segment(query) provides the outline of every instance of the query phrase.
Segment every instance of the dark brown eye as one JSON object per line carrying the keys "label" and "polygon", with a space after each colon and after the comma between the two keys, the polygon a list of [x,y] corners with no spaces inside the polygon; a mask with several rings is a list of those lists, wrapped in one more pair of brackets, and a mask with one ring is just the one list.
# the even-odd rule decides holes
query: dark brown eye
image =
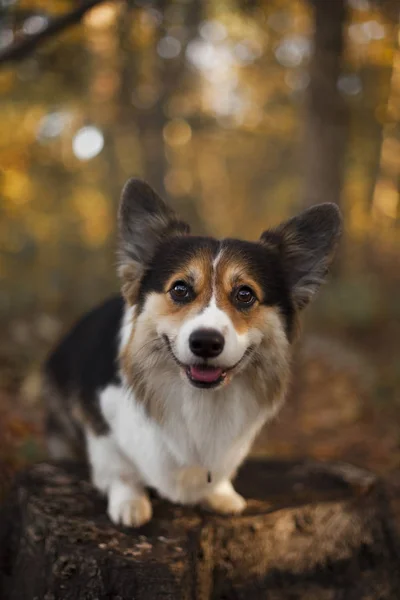
{"label": "dark brown eye", "polygon": [[171,298],[176,302],[186,302],[191,300],[192,292],[191,288],[183,281],[176,281],[173,285],[170,291]]}
{"label": "dark brown eye", "polygon": [[234,295],[234,298],[239,307],[248,307],[252,305],[255,301],[256,297],[254,293],[250,287],[246,286],[242,286],[237,289]]}

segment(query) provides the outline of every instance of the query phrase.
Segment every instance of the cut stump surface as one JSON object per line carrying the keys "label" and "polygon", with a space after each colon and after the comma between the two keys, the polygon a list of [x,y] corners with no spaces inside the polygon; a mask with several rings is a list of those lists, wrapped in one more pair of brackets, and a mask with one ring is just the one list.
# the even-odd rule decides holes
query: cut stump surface
{"label": "cut stump surface", "polygon": [[235,487],[249,500],[246,513],[235,517],[222,517],[205,513],[196,508],[176,506],[157,498],[153,499],[154,517],[150,523],[138,530],[113,526],[105,514],[105,501],[93,490],[80,466],[43,463],[36,465],[20,476],[7,504],[0,513],[1,599],[6,600],[242,600],[377,600],[400,599],[400,562],[397,541],[383,487],[372,473],[345,464],[252,460],[241,469]]}

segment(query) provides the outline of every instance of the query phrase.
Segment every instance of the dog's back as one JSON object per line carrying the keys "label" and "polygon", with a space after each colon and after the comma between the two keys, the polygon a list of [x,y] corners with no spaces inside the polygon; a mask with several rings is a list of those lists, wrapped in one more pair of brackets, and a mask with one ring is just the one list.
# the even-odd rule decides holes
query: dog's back
{"label": "dog's back", "polygon": [[57,459],[80,458],[84,452],[84,440],[82,432],[82,425],[87,424],[98,434],[107,433],[108,427],[100,411],[98,404],[98,391],[113,383],[120,383],[119,371],[117,363],[120,327],[123,316],[124,303],[121,295],[111,298],[82,317],[56,347],[45,364],[44,373],[43,393],[46,404],[46,433],[48,449],[52,458]]}

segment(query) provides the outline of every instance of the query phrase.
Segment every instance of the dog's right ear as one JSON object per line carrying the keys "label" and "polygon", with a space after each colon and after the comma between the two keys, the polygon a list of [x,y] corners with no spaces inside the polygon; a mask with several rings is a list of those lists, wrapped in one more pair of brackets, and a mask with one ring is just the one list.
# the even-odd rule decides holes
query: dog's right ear
{"label": "dog's right ear", "polygon": [[119,273],[123,280],[123,286],[122,290],[125,297],[130,303],[134,303],[137,289],[141,278],[148,267],[160,243],[170,236],[181,235],[187,235],[190,230],[188,225],[178,220],[174,213],[146,182],[136,179],[129,179],[125,185],[122,193],[118,217],[119,241]]}
{"label": "dog's right ear", "polygon": [[261,237],[261,242],[275,248],[280,255],[285,276],[296,309],[302,309],[311,301],[320,286],[323,282],[333,258],[342,230],[342,218],[338,207],[332,203],[323,203],[311,207],[273,229],[265,231]]}

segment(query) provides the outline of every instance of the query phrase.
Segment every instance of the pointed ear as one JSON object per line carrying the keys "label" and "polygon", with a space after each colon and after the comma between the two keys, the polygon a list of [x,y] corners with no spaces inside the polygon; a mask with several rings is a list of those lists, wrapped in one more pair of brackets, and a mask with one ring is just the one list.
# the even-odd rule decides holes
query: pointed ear
{"label": "pointed ear", "polygon": [[118,217],[119,241],[119,273],[123,280],[123,292],[125,296],[129,295],[129,299],[133,301],[134,291],[137,287],[143,274],[148,267],[160,243],[170,236],[188,234],[190,230],[188,225],[178,220],[174,213],[152,189],[148,184],[137,179],[130,179],[125,185],[122,193]]}
{"label": "pointed ear", "polygon": [[285,222],[276,228],[264,232],[261,237],[261,243],[275,247],[279,252],[295,306],[300,309],[308,304],[323,282],[333,258],[342,228],[342,218],[338,207],[331,202],[314,206],[295,217]]}

